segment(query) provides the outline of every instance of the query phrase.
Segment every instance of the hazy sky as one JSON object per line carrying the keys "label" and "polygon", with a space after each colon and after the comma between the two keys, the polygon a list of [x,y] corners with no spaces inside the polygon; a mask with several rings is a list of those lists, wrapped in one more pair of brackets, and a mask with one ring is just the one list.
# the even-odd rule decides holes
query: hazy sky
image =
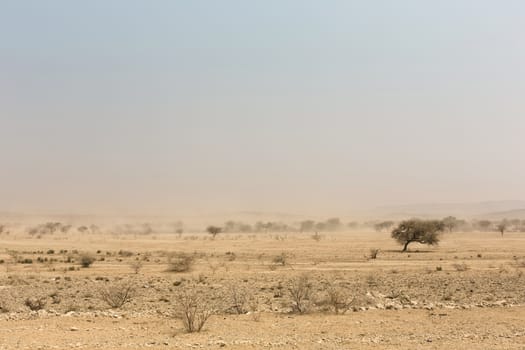
{"label": "hazy sky", "polygon": [[357,208],[399,203],[452,202],[525,198],[525,1],[386,1],[286,1],[223,1],[5,0],[0,2],[0,210],[167,214],[245,210],[348,214]]}

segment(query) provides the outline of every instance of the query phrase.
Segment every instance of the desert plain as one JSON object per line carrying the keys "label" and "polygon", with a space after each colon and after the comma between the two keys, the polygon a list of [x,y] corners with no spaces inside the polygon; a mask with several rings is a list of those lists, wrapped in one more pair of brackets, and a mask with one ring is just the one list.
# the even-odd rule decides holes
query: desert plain
{"label": "desert plain", "polygon": [[[388,232],[376,232],[369,230],[313,234],[307,233],[220,233],[214,238],[207,233],[91,234],[77,232],[35,236],[16,231],[0,236],[0,349],[368,349],[525,349],[525,237],[524,233],[460,232],[443,233],[439,246],[427,246],[413,243],[404,254]],[[205,314],[206,320],[200,332],[188,332],[181,317],[183,311]],[[189,299],[196,304],[192,310],[184,309],[184,301]]]}

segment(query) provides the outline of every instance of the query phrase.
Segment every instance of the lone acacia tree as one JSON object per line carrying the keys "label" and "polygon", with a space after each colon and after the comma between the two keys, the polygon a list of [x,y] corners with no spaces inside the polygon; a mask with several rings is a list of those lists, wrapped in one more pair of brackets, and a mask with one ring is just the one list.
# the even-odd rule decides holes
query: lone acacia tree
{"label": "lone acacia tree", "polygon": [[393,229],[391,236],[399,243],[403,245],[402,253],[406,251],[409,244],[413,242],[417,242],[422,244],[437,245],[439,241],[439,235],[444,230],[445,226],[442,221],[436,220],[424,220],[412,219],[410,220],[402,221],[397,227]]}

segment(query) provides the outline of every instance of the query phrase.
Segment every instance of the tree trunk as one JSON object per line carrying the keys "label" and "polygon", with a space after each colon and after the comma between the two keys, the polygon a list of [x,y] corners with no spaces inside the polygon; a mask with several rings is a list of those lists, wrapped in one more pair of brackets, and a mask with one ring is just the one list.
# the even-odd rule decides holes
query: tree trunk
{"label": "tree trunk", "polygon": [[404,245],[402,252],[405,252],[407,249],[409,243],[411,243],[411,241],[407,241]]}

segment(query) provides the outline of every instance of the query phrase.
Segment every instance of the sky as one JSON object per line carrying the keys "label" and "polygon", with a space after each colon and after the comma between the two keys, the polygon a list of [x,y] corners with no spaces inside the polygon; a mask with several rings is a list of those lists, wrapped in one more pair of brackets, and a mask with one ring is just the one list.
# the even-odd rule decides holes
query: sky
{"label": "sky", "polygon": [[397,1],[303,0],[232,1],[32,0],[1,0],[0,11],[0,210],[25,212],[106,213],[169,215],[234,211],[251,211],[346,215],[361,208],[397,204],[525,199],[525,39],[525,1],[446,0],[442,1],[401,0]]}

